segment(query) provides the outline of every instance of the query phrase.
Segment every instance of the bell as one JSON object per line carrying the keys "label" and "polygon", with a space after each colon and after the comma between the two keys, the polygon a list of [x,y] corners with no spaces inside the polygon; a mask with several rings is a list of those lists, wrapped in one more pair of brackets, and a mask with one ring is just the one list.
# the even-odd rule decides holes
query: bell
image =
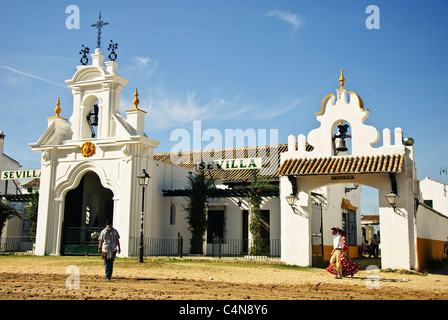
{"label": "bell", "polygon": [[339,152],[348,151],[348,149],[346,145],[346,141],[343,139],[338,139],[336,146],[336,151]]}
{"label": "bell", "polygon": [[90,117],[91,125],[94,126],[98,126],[98,115],[94,114],[93,113]]}
{"label": "bell", "polygon": [[90,113],[90,121],[92,126],[98,126],[98,105],[96,104],[94,105],[93,106],[93,112]]}

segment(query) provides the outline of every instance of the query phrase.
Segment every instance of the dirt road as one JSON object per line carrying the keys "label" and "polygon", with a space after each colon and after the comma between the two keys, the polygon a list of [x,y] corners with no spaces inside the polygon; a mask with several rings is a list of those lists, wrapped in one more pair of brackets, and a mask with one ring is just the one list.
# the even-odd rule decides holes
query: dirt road
{"label": "dirt road", "polygon": [[[104,281],[104,267],[100,258],[86,257],[53,257],[9,256],[0,256],[0,299],[13,300],[35,299],[44,300],[67,299],[90,300],[123,299],[136,300],[145,299],[178,300],[300,300],[306,299],[329,300],[341,299],[346,300],[384,299],[415,300],[445,300],[448,296],[448,275],[429,274],[425,275],[410,274],[395,272],[391,273],[377,270],[377,274],[361,270],[352,278],[336,279],[323,269],[308,268],[302,269],[269,264],[230,262],[223,261],[219,262],[184,259],[171,260],[163,259],[146,259],[145,264],[139,264],[135,260],[117,259],[114,266],[114,274],[111,281]],[[76,268],[79,272],[79,278],[73,272]]]}

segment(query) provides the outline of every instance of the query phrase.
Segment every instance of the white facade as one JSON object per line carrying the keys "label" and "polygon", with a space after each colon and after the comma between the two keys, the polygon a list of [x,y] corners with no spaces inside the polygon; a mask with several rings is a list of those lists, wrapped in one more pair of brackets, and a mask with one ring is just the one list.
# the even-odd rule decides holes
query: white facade
{"label": "white facade", "polygon": [[[152,158],[153,150],[160,142],[147,137],[143,131],[145,112],[137,108],[138,101],[136,98],[135,107],[126,111],[127,115],[126,120],[119,112],[120,91],[129,82],[117,73],[118,63],[111,61],[103,63],[104,57],[99,48],[92,56],[92,65],[78,66],[73,78],[65,82],[73,91],[73,113],[69,123],[59,116],[60,109],[56,108],[56,116],[48,118],[48,128],[37,142],[30,144],[33,150],[41,152],[41,171],[39,209],[35,254],[40,255],[61,253],[65,222],[72,217],[65,215],[66,209],[72,209],[76,202],[65,204],[68,192],[78,187],[84,175],[89,172],[95,173],[104,189],[110,190],[113,196],[108,199],[113,216],[114,225],[120,229],[122,240],[122,255],[126,256],[134,253],[135,247],[128,239],[138,236],[140,227],[141,195],[136,177],[145,169],[157,182],[158,176],[154,173],[157,165]],[[96,138],[92,137],[91,127],[86,119],[91,112],[94,104],[98,104],[99,116]],[[152,199],[155,182],[147,188],[147,204],[156,203],[157,199]],[[96,207],[95,203],[89,207],[79,208],[77,214],[86,216],[85,212],[92,207]],[[87,227],[82,220],[80,228]],[[155,211],[147,210],[150,214]]]}
{"label": "white facade", "polygon": [[[89,235],[92,230],[103,227],[105,219],[113,219],[114,227],[120,231],[122,248],[121,256],[132,256],[137,254],[139,240],[142,199],[142,188],[138,186],[137,177],[144,168],[151,177],[144,199],[144,238],[175,238],[182,235],[184,242],[184,252],[188,252],[190,235],[185,212],[186,200],[182,197],[164,196],[162,190],[184,189],[191,169],[154,159],[154,150],[160,142],[147,137],[144,131],[145,112],[138,108],[138,94],[136,90],[133,108],[126,110],[126,118],[119,113],[120,90],[129,82],[118,74],[118,63],[111,61],[105,62],[101,50],[97,49],[91,56],[93,64],[78,66],[73,78],[66,81],[73,94],[73,112],[69,120],[60,117],[61,103],[58,98],[55,116],[47,118],[48,127],[37,142],[30,144],[33,150],[41,152],[41,171],[39,208],[35,254],[41,255],[73,254],[72,248],[82,244],[89,245]],[[310,224],[315,234],[319,234],[316,245],[332,243],[326,230],[334,226],[343,227],[343,199],[356,208],[360,208],[360,189],[347,192],[345,188],[354,184],[340,184],[324,187],[316,185],[313,205],[322,208],[322,218]],[[240,254],[245,250],[243,240],[252,238],[247,229],[247,218],[243,213],[249,209],[245,198],[212,198],[209,202],[209,214],[218,209],[224,212],[221,232],[226,241],[222,243],[222,249],[229,253]],[[269,226],[270,254],[279,255],[283,229],[288,226],[288,219],[283,220],[280,197],[265,198],[262,209],[267,216]],[[358,210],[354,224],[356,230],[353,241],[354,245],[360,245],[360,215]],[[215,249],[210,241],[204,241],[204,252],[210,254]],[[282,247],[296,246],[296,242],[286,243]],[[151,242],[147,246],[160,246]],[[321,220],[325,227],[321,231]],[[215,181],[218,186],[223,181]],[[277,166],[273,171],[276,176]]]}
{"label": "white facade", "polygon": [[435,210],[448,217],[448,186],[444,183],[436,181],[427,177],[420,181],[420,189],[423,200],[428,203],[426,204]]}
{"label": "white facade", "polygon": [[[329,94],[323,98],[320,112],[315,113],[320,126],[312,131],[306,136],[301,133],[297,138],[290,136],[288,142],[289,150],[281,155],[281,179],[282,245],[282,260],[289,264],[309,266],[312,260],[311,230],[310,226],[311,202],[310,191],[320,187],[345,181],[377,188],[379,192],[379,210],[381,225],[381,239],[382,247],[381,256],[383,268],[404,269],[416,268],[417,260],[416,253],[415,202],[419,197],[418,180],[413,159],[413,145],[405,145],[401,128],[394,129],[394,144],[391,140],[391,130],[383,129],[383,147],[373,147],[380,139],[379,132],[373,127],[365,124],[371,110],[365,109],[362,101],[356,93],[346,90],[343,86],[345,80],[341,73],[341,88],[336,89],[337,95]],[[337,154],[335,147],[338,141],[334,132],[340,123],[347,123],[351,129],[351,147],[347,154]],[[296,187],[298,199],[296,213],[287,203],[286,198]],[[386,195],[392,191],[400,197],[395,209],[386,201]],[[307,167],[299,170],[301,163],[307,163]],[[314,147],[311,151],[306,148],[307,143]]]}
{"label": "white facade", "polygon": [[[5,134],[0,130],[0,172],[4,170],[18,170],[21,166],[17,161],[4,154]],[[17,217],[8,220],[7,221],[1,233],[1,237],[18,237],[22,236],[23,220]],[[20,187],[20,182],[12,180],[0,180],[0,195],[10,194],[14,194],[18,191],[16,185]],[[23,215],[24,208],[23,203],[19,202],[13,202],[8,203],[17,210]]]}

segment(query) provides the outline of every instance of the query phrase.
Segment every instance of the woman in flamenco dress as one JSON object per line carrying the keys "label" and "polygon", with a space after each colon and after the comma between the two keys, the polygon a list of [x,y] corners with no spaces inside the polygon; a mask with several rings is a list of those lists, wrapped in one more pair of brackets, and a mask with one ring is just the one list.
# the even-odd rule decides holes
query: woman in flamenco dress
{"label": "woman in flamenco dress", "polygon": [[[346,244],[346,239],[342,230],[338,229],[339,234],[342,236],[343,240],[343,252],[341,257],[342,273],[344,277],[349,276],[354,277],[352,276],[358,272],[360,268],[360,264],[347,258],[346,253],[347,255],[347,250],[348,248]],[[335,275],[337,274],[335,269],[330,263],[329,266],[325,269],[329,272]]]}

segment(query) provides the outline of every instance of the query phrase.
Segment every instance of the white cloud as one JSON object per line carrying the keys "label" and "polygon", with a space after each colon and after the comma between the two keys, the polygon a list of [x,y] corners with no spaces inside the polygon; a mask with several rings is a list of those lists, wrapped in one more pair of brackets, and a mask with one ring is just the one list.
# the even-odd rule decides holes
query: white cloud
{"label": "white cloud", "polygon": [[[26,77],[34,79],[51,84],[57,86],[69,89],[65,84],[58,83],[41,77],[25,72],[12,68],[8,66],[3,66],[3,64],[0,68],[11,71],[12,72],[15,74],[21,75]],[[10,83],[17,82],[15,81],[10,81]]]}
{"label": "white cloud", "polygon": [[142,67],[145,67],[149,65],[149,63],[153,60],[149,57],[136,57],[134,58],[138,65]]}
{"label": "white cloud", "polygon": [[[300,102],[299,100],[287,101],[282,101],[269,106],[264,103],[245,102],[238,96],[228,99],[218,96],[209,98],[205,101],[199,98],[197,93],[193,91],[189,91],[185,93],[173,93],[159,87],[160,88],[152,88],[146,91],[139,89],[139,97],[140,101],[139,108],[148,112],[148,117],[149,127],[159,130],[170,128],[183,127],[190,125],[195,121],[199,120],[204,121],[212,121],[216,123],[220,123],[237,119],[252,120],[267,120],[275,118],[297,107]],[[132,105],[131,101],[123,101],[124,105]]]}
{"label": "white cloud", "polygon": [[279,116],[293,109],[300,104],[300,100],[297,99],[291,102],[280,103],[273,106],[269,108],[265,109],[261,112],[257,113],[254,117],[258,119],[271,119]]}
{"label": "white cloud", "polygon": [[133,78],[140,76],[150,77],[158,68],[159,64],[158,60],[154,59],[150,57],[145,57],[137,56],[132,58],[128,61],[126,61],[126,66],[120,69],[123,74],[127,74],[131,73]]}
{"label": "white cloud", "polygon": [[292,26],[294,32],[302,23],[297,14],[292,13],[288,11],[288,12],[281,11],[277,9],[277,10],[267,12],[266,15],[268,16],[277,18]]}
{"label": "white cloud", "polygon": [[[203,102],[197,96],[196,92],[189,91],[184,94],[175,94],[162,89],[150,89],[150,99],[141,101],[139,107],[148,112],[149,118],[150,126],[157,129],[162,129],[183,126],[190,124],[196,120],[224,120],[226,116],[223,110],[230,110],[235,104],[235,102],[230,102],[220,97],[212,98],[208,101]],[[245,113],[247,110],[242,109],[237,111],[241,114]],[[139,98],[143,95],[140,94]]]}

